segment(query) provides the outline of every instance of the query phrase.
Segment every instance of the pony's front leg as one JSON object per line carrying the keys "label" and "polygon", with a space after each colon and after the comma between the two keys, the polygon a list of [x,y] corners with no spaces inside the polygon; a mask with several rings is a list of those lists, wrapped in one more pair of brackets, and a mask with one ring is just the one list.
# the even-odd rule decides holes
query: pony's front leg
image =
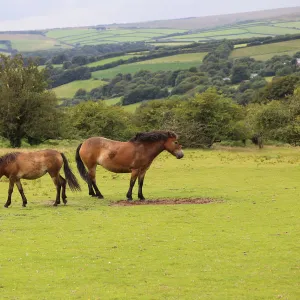
{"label": "pony's front leg", "polygon": [[132,191],[136,181],[138,174],[138,170],[132,170],[131,176],[129,189],[126,195],[128,201],[131,201],[132,199]]}
{"label": "pony's front leg", "polygon": [[13,192],[14,184],[14,180],[13,180],[10,178],[8,193],[8,196],[6,204],[3,206],[7,208],[11,205],[11,196]]}
{"label": "pony's front leg", "polygon": [[145,200],[145,198],[142,191],[143,187],[144,179],[146,171],[145,169],[143,172],[142,170],[139,174],[138,181],[139,186],[138,193],[138,197],[141,201]]}
{"label": "pony's front leg", "polygon": [[27,200],[23,190],[22,184],[21,184],[20,180],[17,180],[16,183],[17,186],[20,194],[22,198],[23,203],[23,207],[26,207],[27,203]]}

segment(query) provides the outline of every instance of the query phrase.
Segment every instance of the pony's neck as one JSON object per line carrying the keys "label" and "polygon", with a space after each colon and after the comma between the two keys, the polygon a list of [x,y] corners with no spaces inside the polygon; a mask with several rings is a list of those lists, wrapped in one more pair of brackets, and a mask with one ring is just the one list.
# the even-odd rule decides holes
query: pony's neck
{"label": "pony's neck", "polygon": [[147,150],[152,161],[156,156],[158,156],[162,151],[166,150],[165,149],[164,145],[165,141],[157,141],[159,142],[154,142],[151,146],[153,147],[149,147],[145,146],[146,149],[147,147]]}

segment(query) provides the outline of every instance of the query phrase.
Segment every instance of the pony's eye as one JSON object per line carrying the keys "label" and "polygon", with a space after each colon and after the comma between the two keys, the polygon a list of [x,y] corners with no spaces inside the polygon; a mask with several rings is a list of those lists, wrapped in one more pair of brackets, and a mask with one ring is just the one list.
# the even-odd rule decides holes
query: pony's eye
{"label": "pony's eye", "polygon": [[173,142],[176,144],[178,144],[178,141]]}

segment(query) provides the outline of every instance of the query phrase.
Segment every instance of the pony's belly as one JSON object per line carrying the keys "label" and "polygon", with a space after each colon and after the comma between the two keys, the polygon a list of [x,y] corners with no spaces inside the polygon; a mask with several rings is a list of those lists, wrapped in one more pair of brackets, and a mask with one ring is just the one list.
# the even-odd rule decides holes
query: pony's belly
{"label": "pony's belly", "polygon": [[21,178],[31,180],[37,179],[41,177],[47,173],[47,170],[43,170],[39,171],[29,172],[25,174],[18,174],[18,176],[21,180]]}
{"label": "pony's belly", "polygon": [[105,168],[106,170],[116,173],[131,173],[131,168],[122,166],[120,165],[118,165],[110,163],[107,163],[103,164],[102,162],[101,166]]}

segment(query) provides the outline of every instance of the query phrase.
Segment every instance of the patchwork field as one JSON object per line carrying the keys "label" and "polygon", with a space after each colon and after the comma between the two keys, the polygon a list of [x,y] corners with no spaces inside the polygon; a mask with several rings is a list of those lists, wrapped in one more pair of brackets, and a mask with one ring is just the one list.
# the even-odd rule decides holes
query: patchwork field
{"label": "patchwork field", "polygon": [[71,98],[74,96],[78,89],[84,89],[87,91],[89,91],[93,89],[104,85],[107,83],[100,80],[90,79],[88,80],[80,80],[71,82],[67,84],[62,85],[51,90],[53,90],[54,91],[58,98]]}
{"label": "patchwork field", "polygon": [[45,36],[37,34],[8,34],[0,33],[0,40],[10,40],[12,44],[12,48],[17,50],[20,51],[31,51],[61,48],[67,48],[71,46],[69,46],[64,44],[59,41],[45,37]]}
{"label": "patchwork field", "polygon": [[168,28],[166,26],[159,28],[146,28],[145,25],[141,28],[120,28],[116,26],[107,26],[105,29],[101,28],[78,28],[56,29],[48,30],[43,34],[7,34],[5,38],[2,38],[0,33],[0,39],[11,40],[14,48],[20,51],[28,51],[50,49],[61,47],[71,47],[83,45],[91,45],[142,41],[156,45],[165,46],[184,44],[194,42],[203,42],[211,40],[247,38],[291,34],[300,34],[300,22],[294,20],[290,22],[274,21],[263,21],[251,22],[240,24],[225,25],[210,29],[201,29],[195,26],[192,30]]}
{"label": "patchwork field", "polygon": [[231,54],[231,57],[236,58],[244,57],[249,56],[254,58],[257,60],[266,60],[274,56],[275,55],[286,55],[284,54],[292,55],[300,51],[300,39],[296,40],[294,40],[276,43],[257,46],[247,47],[242,48],[234,49]]}
{"label": "patchwork field", "polygon": [[[157,158],[146,175],[144,193],[149,199],[199,197],[220,200],[210,204],[198,205],[151,205],[128,207],[109,206],[109,202],[124,199],[129,183],[129,175],[109,173],[98,168],[97,177],[99,186],[106,199],[102,200],[87,197],[87,187],[81,180],[82,192],[72,193],[68,190],[68,206],[52,207],[55,191],[52,181],[47,175],[36,181],[23,181],[24,189],[29,201],[27,208],[21,208],[21,198],[15,189],[12,205],[9,209],[0,208],[0,229],[3,242],[0,246],[1,294],[2,299],[201,299],[300,299],[299,280],[300,272],[299,247],[300,231],[299,148],[270,148],[261,150],[251,148],[239,149],[223,148],[216,150],[186,150],[183,160],[177,160],[166,152]],[[74,156],[76,144],[59,150],[66,153],[75,171]],[[0,184],[0,193],[3,205],[6,199],[8,184],[2,177]],[[0,149],[2,154],[10,149]]]}

